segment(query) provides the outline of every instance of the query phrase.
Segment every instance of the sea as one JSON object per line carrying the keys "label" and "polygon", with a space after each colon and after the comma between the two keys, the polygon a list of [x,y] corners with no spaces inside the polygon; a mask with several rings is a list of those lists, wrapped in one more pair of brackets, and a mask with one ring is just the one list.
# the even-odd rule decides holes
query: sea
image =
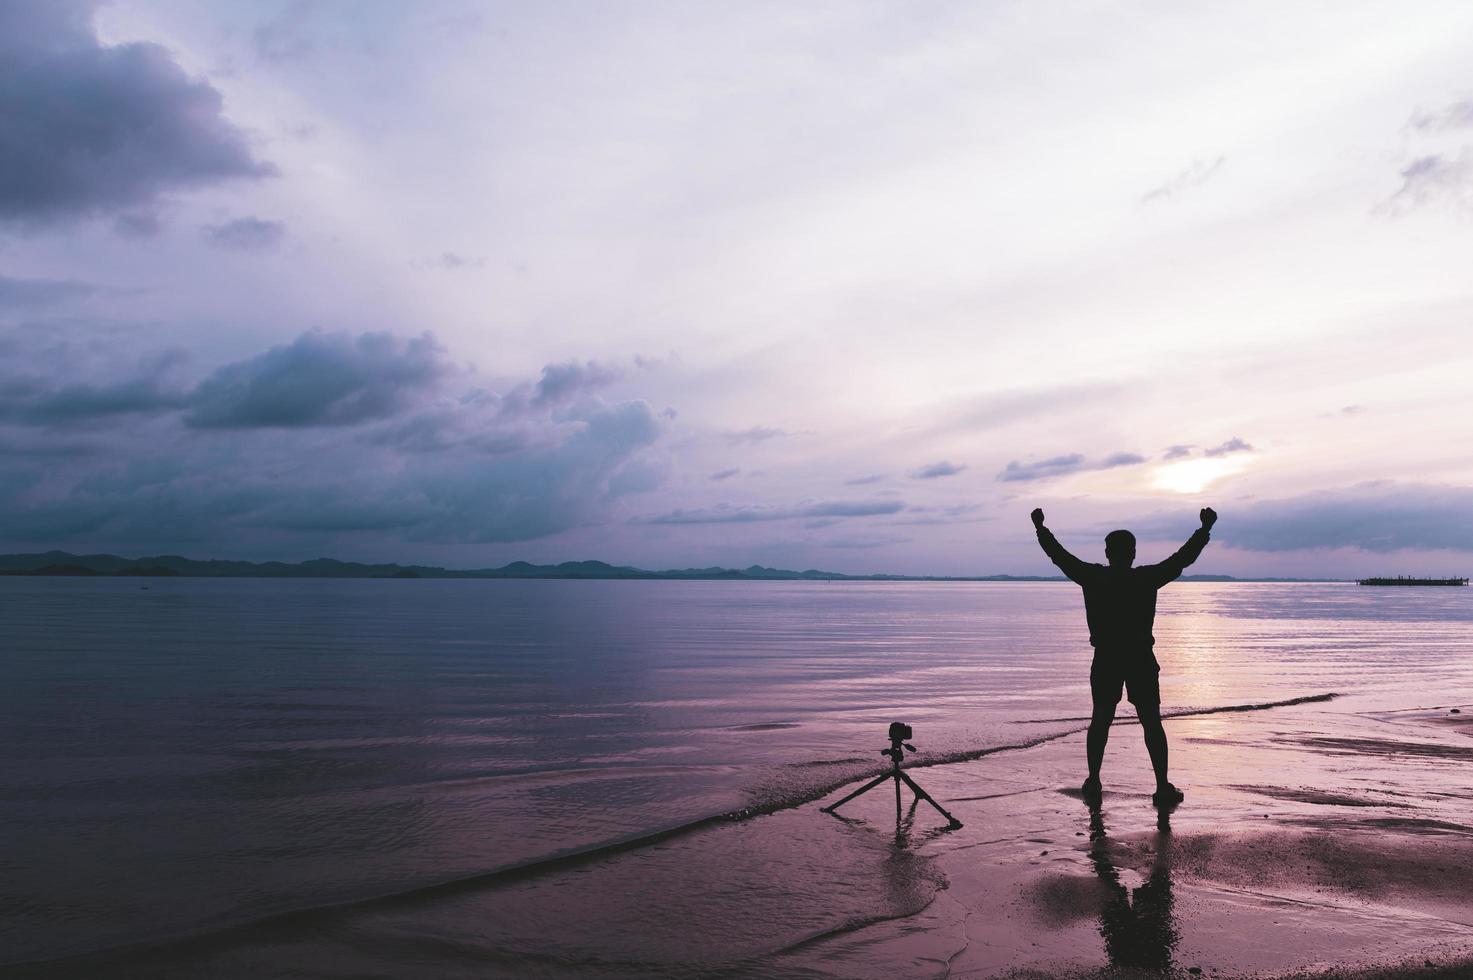
{"label": "sea", "polygon": [[[913,726],[914,766],[948,765],[1079,731],[1087,721],[1089,652],[1080,593],[1071,583],[0,578],[0,975],[493,976],[699,975],[761,954],[763,911],[734,875],[783,875],[784,899],[819,921],[896,907],[892,883],[847,874],[843,842],[756,841],[758,823],[880,770],[890,722]],[[1473,595],[1465,588],[1366,588],[1347,583],[1179,583],[1161,592],[1156,633],[1167,713],[1257,709],[1310,698],[1367,696],[1386,709],[1431,704],[1473,682]],[[515,908],[467,913],[465,899],[679,840],[679,856],[637,876],[607,872],[620,900],[576,902],[566,928],[518,918]],[[640,919],[628,896],[661,887],[660,874],[707,876],[680,934],[699,937],[705,924],[752,921],[750,942],[685,958],[620,957]],[[577,939],[549,949],[552,933]]]}

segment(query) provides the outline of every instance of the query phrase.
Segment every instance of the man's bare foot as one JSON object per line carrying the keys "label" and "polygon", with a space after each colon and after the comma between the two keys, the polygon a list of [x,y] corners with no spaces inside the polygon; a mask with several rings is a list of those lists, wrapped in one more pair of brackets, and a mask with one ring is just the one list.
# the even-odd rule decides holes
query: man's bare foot
{"label": "man's bare foot", "polygon": [[1098,801],[1102,795],[1102,784],[1100,779],[1095,776],[1090,776],[1084,782],[1081,788],[1081,792],[1085,800],[1090,801]]}

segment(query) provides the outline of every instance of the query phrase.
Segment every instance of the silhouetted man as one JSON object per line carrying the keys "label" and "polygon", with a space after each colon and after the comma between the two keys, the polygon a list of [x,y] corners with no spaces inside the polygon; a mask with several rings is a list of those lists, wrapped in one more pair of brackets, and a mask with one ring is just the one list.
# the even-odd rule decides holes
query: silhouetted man
{"label": "silhouetted man", "polygon": [[1089,774],[1081,789],[1087,799],[1097,799],[1101,792],[1100,770],[1111,724],[1123,689],[1138,713],[1158,785],[1152,800],[1159,806],[1177,804],[1185,797],[1168,779],[1168,745],[1160,717],[1159,666],[1153,651],[1153,628],[1157,590],[1179,577],[1187,566],[1193,563],[1207,544],[1217,515],[1210,507],[1200,511],[1201,525],[1181,549],[1160,564],[1134,567],[1136,541],[1128,530],[1114,530],[1104,538],[1108,566],[1084,562],[1064,549],[1044,524],[1043,510],[1034,508],[1031,515],[1042,549],[1069,579],[1082,586],[1094,656],[1090,674],[1093,709],[1086,742]]}

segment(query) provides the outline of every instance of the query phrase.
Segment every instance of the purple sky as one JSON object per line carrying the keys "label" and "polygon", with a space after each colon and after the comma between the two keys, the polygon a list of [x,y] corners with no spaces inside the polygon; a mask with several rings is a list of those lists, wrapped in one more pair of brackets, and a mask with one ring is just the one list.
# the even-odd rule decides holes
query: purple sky
{"label": "purple sky", "polygon": [[1223,516],[1199,571],[1250,574],[1460,573],[1473,566],[1473,5],[1376,3],[611,4],[60,2],[0,2],[0,549],[294,559],[321,556],[473,566],[589,558],[654,567],[751,565],[940,574],[1049,572],[1026,516],[1041,505],[1064,543],[1099,561],[1105,531],[1132,527],[1153,561],[1185,538],[1208,503]]}

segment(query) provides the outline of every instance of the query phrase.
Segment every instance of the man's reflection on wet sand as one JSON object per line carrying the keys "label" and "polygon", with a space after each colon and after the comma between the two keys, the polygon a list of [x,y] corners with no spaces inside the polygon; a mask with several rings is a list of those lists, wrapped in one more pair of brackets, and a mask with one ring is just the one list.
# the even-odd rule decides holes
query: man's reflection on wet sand
{"label": "man's reflection on wet sand", "polygon": [[1169,811],[1159,811],[1155,855],[1150,872],[1144,883],[1132,890],[1121,881],[1120,874],[1111,860],[1102,807],[1098,802],[1090,802],[1090,859],[1096,873],[1106,890],[1107,896],[1100,911],[1100,932],[1104,940],[1107,955],[1112,966],[1161,971],[1170,970],[1174,950],[1180,938],[1175,921],[1170,862],[1170,838]]}

